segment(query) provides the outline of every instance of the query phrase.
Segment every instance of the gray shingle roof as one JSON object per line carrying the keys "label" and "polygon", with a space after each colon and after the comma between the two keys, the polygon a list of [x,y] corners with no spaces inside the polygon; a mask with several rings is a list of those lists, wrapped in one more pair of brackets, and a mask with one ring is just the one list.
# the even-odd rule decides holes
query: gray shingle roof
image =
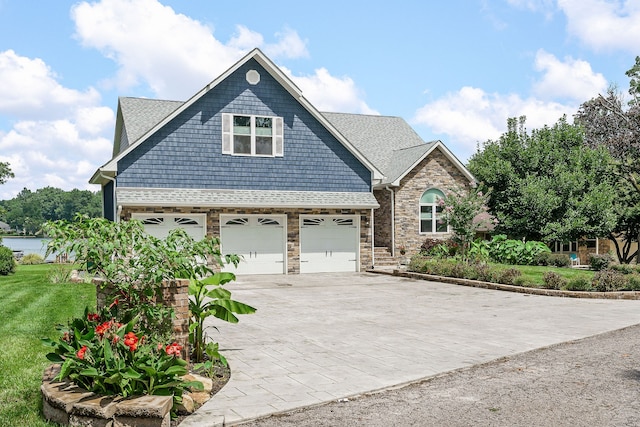
{"label": "gray shingle roof", "polygon": [[[181,101],[175,101],[159,100],[142,98],[120,97],[119,101],[128,141],[130,145],[137,140],[176,109],[184,103]],[[121,146],[121,151],[127,147]]]}
{"label": "gray shingle roof", "polygon": [[171,206],[224,207],[263,207],[286,208],[313,208],[317,207],[332,208],[370,209],[380,207],[371,192],[330,192],[296,191],[234,190],[202,189],[170,189],[136,188],[118,187],[115,192],[119,204],[127,206]]}
{"label": "gray shingle roof", "polygon": [[415,163],[419,159],[432,148],[435,142],[425,143],[404,119],[398,117],[324,112],[323,116],[385,175],[384,183],[391,183],[408,171]]}

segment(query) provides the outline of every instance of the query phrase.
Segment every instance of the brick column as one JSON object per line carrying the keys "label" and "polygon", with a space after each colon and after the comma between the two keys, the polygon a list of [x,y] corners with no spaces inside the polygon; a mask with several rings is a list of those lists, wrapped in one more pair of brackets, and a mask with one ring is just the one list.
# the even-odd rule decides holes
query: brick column
{"label": "brick column", "polygon": [[[188,332],[189,324],[189,297],[188,293],[189,279],[175,279],[168,281],[163,281],[160,294],[157,297],[156,302],[172,308],[174,312],[172,320],[172,332],[173,338],[179,345],[183,347],[182,354],[183,359],[189,361],[189,357],[190,353]],[[99,311],[112,301],[108,298],[114,295],[115,291],[113,287],[105,283],[103,279],[96,278],[92,281],[96,285],[97,301],[97,308]]]}

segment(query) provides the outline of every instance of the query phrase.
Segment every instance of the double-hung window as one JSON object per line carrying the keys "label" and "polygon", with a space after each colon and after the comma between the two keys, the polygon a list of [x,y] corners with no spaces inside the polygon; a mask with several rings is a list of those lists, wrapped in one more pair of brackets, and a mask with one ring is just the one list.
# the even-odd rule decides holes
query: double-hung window
{"label": "double-hung window", "polygon": [[222,148],[223,154],[228,154],[248,156],[283,156],[283,121],[281,117],[274,117],[253,115],[229,114],[222,114]]}
{"label": "double-hung window", "polygon": [[424,192],[420,200],[420,233],[444,233],[448,232],[448,225],[442,217],[443,207],[439,204],[439,200],[444,199],[444,193],[437,189],[431,189]]}

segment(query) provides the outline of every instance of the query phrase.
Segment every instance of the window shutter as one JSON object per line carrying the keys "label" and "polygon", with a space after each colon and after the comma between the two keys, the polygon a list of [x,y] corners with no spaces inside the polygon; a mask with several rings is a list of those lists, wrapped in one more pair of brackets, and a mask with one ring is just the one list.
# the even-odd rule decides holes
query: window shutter
{"label": "window shutter", "polygon": [[283,157],[283,117],[274,117],[275,129],[274,139],[275,143],[275,151],[273,155]]}
{"label": "window shutter", "polygon": [[233,114],[222,113],[222,154],[232,154],[232,122]]}

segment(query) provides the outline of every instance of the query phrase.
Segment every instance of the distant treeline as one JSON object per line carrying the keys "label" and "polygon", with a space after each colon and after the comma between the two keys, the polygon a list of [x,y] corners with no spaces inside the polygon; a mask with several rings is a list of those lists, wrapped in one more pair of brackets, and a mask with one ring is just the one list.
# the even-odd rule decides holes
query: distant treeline
{"label": "distant treeline", "polygon": [[14,199],[0,201],[0,221],[7,223],[12,230],[32,235],[38,233],[45,221],[62,219],[71,220],[78,212],[93,217],[102,216],[101,197],[100,193],[76,189],[69,191],[51,187],[46,187],[34,191],[24,188]]}

